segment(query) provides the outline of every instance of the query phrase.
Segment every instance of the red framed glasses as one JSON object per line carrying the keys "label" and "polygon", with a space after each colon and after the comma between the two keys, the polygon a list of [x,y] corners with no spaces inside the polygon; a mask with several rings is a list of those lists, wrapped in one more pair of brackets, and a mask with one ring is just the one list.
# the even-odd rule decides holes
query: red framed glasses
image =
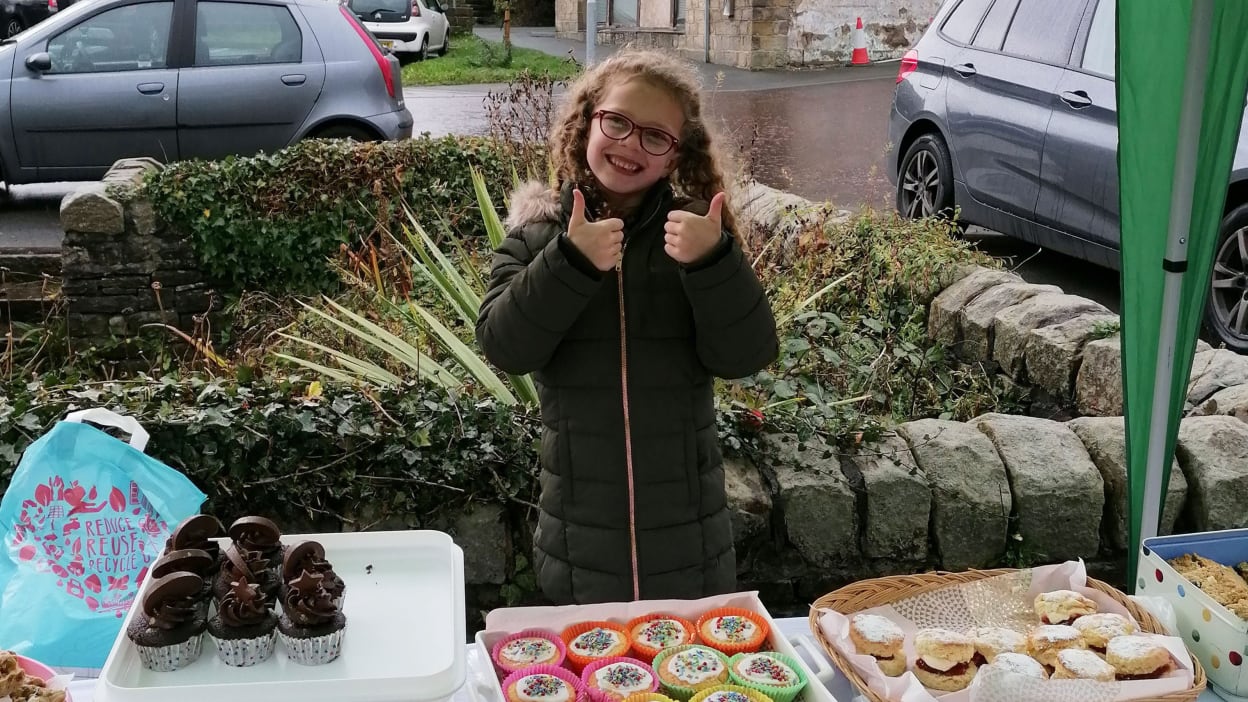
{"label": "red framed glasses", "polygon": [[622,141],[626,139],[636,131],[640,131],[640,142],[643,150],[654,156],[663,156],[673,150],[679,143],[678,139],[665,131],[657,128],[637,126],[630,118],[618,113],[604,110],[600,110],[593,113],[592,118],[597,119],[601,130],[604,135],[613,140]]}

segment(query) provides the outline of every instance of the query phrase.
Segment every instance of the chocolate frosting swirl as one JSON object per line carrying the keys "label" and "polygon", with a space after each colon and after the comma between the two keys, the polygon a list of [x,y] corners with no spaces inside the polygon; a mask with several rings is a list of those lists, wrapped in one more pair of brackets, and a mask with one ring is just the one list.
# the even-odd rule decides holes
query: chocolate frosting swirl
{"label": "chocolate frosting swirl", "polygon": [[332,601],[330,593],[326,591],[322,584],[324,576],[303,571],[298,578],[290,582],[284,597],[284,611],[291,621],[301,626],[314,626],[331,621],[338,612]]}
{"label": "chocolate frosting swirl", "polygon": [[249,582],[255,582],[256,578],[249,566],[249,562],[245,552],[240,553],[239,549],[235,545],[226,548],[226,558],[222,560],[220,571],[231,582],[237,581],[241,578],[247,578]]}
{"label": "chocolate frosting swirl", "polygon": [[199,613],[198,597],[202,589],[202,579],[193,573],[183,572],[175,572],[157,579],[152,584],[143,601],[143,611],[148,618],[149,626],[165,630],[172,630],[196,619]]}
{"label": "chocolate frosting swirl", "polygon": [[258,586],[262,592],[275,594],[278,587],[279,581],[275,572],[270,566],[268,559],[260,551],[243,551],[241,555],[250,573],[249,580]]}
{"label": "chocolate frosting swirl", "polygon": [[232,587],[225,595],[218,604],[218,612],[223,622],[228,626],[241,628],[246,627],[259,623],[270,615],[264,599],[257,586],[248,582],[248,578],[244,577],[231,583]]}

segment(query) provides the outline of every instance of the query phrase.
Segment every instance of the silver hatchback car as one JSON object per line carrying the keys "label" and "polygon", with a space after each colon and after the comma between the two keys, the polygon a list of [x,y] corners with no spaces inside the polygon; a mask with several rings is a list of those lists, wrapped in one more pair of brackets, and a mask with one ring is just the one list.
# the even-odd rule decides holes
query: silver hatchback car
{"label": "silver hatchback car", "polygon": [[0,167],[6,184],[97,179],[119,158],[146,156],[165,162],[196,158],[210,159],[277,150],[307,137],[393,140],[410,137],[414,121],[403,100],[399,62],[384,50],[344,5],[324,0],[97,0],[76,3],[18,37],[0,42],[0,81],[4,81],[0,121]]}

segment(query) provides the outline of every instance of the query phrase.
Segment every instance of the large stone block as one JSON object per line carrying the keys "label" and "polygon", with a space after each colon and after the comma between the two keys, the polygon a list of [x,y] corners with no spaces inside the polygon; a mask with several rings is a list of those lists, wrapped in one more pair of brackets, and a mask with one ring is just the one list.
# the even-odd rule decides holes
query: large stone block
{"label": "large stone block", "polygon": [[1123,412],[1123,392],[1122,388],[1120,336],[1115,336],[1086,343],[1083,353],[1083,359],[1078,372],[1076,384],[1076,405],[1080,414],[1087,416],[1121,416]]}
{"label": "large stone block", "polygon": [[993,359],[1008,374],[1018,379],[1023,379],[1026,364],[1025,354],[1030,332],[1036,329],[1067,321],[1086,313],[1109,313],[1108,309],[1093,301],[1078,296],[1061,293],[1049,293],[1034,296],[1018,304],[1001,310],[994,319],[993,348]]}
{"label": "large stone block", "polygon": [[994,322],[998,313],[1037,295],[1048,293],[1061,293],[1061,289],[1051,285],[1036,285],[1025,283],[1007,283],[989,288],[967,304],[961,312],[960,323],[963,339],[958,355],[967,360],[988,362],[992,360],[992,351],[994,343]]}
{"label": "large stone block", "polygon": [[505,512],[499,505],[474,505],[455,518],[451,528],[453,540],[464,551],[464,577],[467,584],[503,584],[506,579],[510,544],[509,531],[505,521]]}
{"label": "large stone block", "polygon": [[[1106,502],[1103,525],[1104,535],[1112,548],[1122,551],[1127,549],[1128,535],[1128,497],[1125,425],[1123,417],[1083,417],[1068,422],[1068,426],[1077,434],[1100,472],[1105,485]],[[1185,503],[1188,491],[1187,482],[1176,460],[1172,466],[1171,477],[1162,516],[1160,528],[1162,534],[1171,534]]]}
{"label": "large stone block", "polygon": [[1002,458],[1009,476],[1018,531],[1024,552],[1043,562],[1095,557],[1100,547],[1100,530],[1105,501],[1102,476],[1078,436],[1065,424],[1037,418],[989,413],[972,422],[991,439]]}
{"label": "large stone block", "polygon": [[746,458],[725,458],[724,465],[728,507],[730,511],[734,537],[734,541],[738,543],[765,533],[770,522],[772,506],[772,501],[763,482],[760,472],[754,464]]}
{"label": "large stone block", "polygon": [[1189,492],[1187,514],[1195,531],[1213,531],[1248,527],[1248,425],[1236,418],[1225,416],[1187,418],[1180,424],[1176,454],[1187,480]]}
{"label": "large stone block", "polygon": [[1015,274],[1004,271],[985,268],[980,268],[949,286],[935,297],[930,304],[928,320],[928,334],[930,338],[952,349],[961,339],[960,316],[963,308],[971,301],[990,288],[1002,284],[1023,282],[1021,278]]}
{"label": "large stone block", "polygon": [[1074,402],[1075,380],[1082,361],[1085,345],[1099,335],[1104,326],[1117,321],[1117,316],[1111,314],[1085,313],[1061,323],[1037,328],[1029,331],[1025,354],[1027,377],[1031,383],[1047,392],[1050,396],[1064,402]]}
{"label": "large stone block", "polygon": [[1195,416],[1218,415],[1227,415],[1248,421],[1248,384],[1242,384],[1219,391],[1191,412]]}
{"label": "large stone block", "polygon": [[928,531],[932,499],[931,489],[923,473],[918,467],[905,439],[889,437],[857,451],[847,458],[847,471],[861,477],[865,494],[866,520],[863,530],[863,552],[867,557],[904,561],[926,561],[928,548]]}
{"label": "large stone block", "polygon": [[789,540],[808,562],[818,567],[828,568],[839,567],[860,557],[858,544],[860,527],[855,495],[840,466],[836,450],[816,438],[801,446],[793,434],[767,437],[773,457],[772,470],[778,486],[777,503],[783,515],[783,522]]}
{"label": "large stone block", "polygon": [[106,184],[99,182],[86,184],[68,195],[62,200],[60,208],[60,217],[62,229],[88,235],[118,235],[125,232],[124,210],[122,204],[108,196]]}
{"label": "large stone block", "polygon": [[1219,349],[1196,353],[1193,361],[1188,390],[1188,401],[1196,405],[1202,403],[1221,390],[1243,384],[1248,383],[1248,358],[1226,349]]}
{"label": "large stone block", "polygon": [[996,564],[1005,552],[1012,498],[1005,467],[995,447],[985,435],[970,425],[958,422],[927,419],[901,424],[896,431],[908,443],[917,464],[929,482],[933,500],[932,529],[942,568],[953,571],[987,567]]}

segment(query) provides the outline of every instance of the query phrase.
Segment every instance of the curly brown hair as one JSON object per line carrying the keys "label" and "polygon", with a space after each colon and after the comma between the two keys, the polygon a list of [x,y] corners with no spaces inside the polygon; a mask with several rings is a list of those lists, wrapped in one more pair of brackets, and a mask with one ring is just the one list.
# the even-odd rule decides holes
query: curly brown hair
{"label": "curly brown hair", "polygon": [[726,187],[727,159],[718,146],[712,127],[703,118],[700,94],[701,87],[696,71],[679,58],[659,51],[627,49],[619,52],[588,69],[572,84],[553,124],[549,142],[552,164],[559,182],[588,183],[594,181],[587,159],[589,131],[593,113],[610,86],[634,79],[642,79],[654,86],[668,91],[684,111],[684,125],[678,140],[676,167],[669,179],[677,194],[708,203],[719,192],[726,193],[722,212],[724,228],[735,231],[735,221]]}

